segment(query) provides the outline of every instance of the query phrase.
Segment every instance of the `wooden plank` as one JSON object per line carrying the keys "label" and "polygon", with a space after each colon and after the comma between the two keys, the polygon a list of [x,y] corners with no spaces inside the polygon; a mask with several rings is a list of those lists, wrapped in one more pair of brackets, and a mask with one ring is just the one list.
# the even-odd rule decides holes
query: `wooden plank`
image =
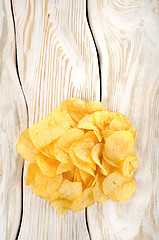
{"label": "wooden plank", "polygon": [[[14,0],[13,4],[16,28],[17,41],[18,63],[20,77],[27,101],[29,113],[29,125],[43,118],[62,102],[70,97],[78,97],[87,100],[99,100],[100,94],[100,86],[98,65],[96,52],[92,37],[86,19],[86,0],[48,1],[28,1]],[[77,214],[73,214],[69,211],[65,217],[59,217],[54,210],[50,207],[49,203],[35,196],[28,187],[23,186],[24,193],[22,226],[20,232],[19,239],[39,239],[83,239],[88,240],[89,236],[86,225],[85,210]]]}
{"label": "wooden plank", "polygon": [[23,164],[23,160],[19,156],[16,150],[16,145],[17,139],[21,131],[22,131],[26,128],[27,124],[26,106],[22,92],[17,74],[15,60],[15,39],[13,21],[10,2],[9,0],[2,0],[0,3],[0,240],[15,240],[19,226],[21,214],[21,201],[22,203],[21,194],[21,176]]}
{"label": "wooden plank", "polygon": [[159,120],[159,69],[158,65],[159,59],[159,1],[128,1],[88,0],[88,14],[90,23],[99,53],[101,66],[102,88],[102,98],[106,108],[126,114],[130,119],[134,128],[137,128],[136,152],[138,156],[138,169],[134,176],[137,187],[134,195],[131,199],[124,203],[115,203],[110,200],[104,204],[93,206],[88,209],[88,222],[90,230],[91,238],[95,240],[108,239],[114,240],[115,239],[125,240],[138,239],[143,240],[148,239],[159,240],[159,160]]}

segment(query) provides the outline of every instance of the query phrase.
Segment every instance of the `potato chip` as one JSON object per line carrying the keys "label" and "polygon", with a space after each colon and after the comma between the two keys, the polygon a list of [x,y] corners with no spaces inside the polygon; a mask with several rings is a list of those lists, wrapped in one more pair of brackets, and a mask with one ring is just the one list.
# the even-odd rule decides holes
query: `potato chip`
{"label": "potato chip", "polygon": [[129,187],[128,190],[129,190],[127,194],[125,190],[126,189],[124,185],[127,183],[133,182],[133,180],[132,178],[128,178],[122,175],[119,171],[115,171],[104,179],[103,184],[103,190],[104,194],[111,198],[115,201],[119,201],[119,199],[123,199],[120,201],[123,201],[129,198],[130,198],[134,191],[135,190],[134,185],[135,184],[125,185]]}
{"label": "potato chip", "polygon": [[136,156],[131,155],[127,157],[124,161],[122,171],[124,176],[128,177],[132,177],[130,176],[136,171],[137,167],[137,156]]}
{"label": "potato chip", "polygon": [[79,140],[84,134],[84,132],[80,129],[76,128],[72,128],[68,130],[59,138],[58,143],[59,147],[63,149],[64,150],[69,153],[69,149],[73,143]]}
{"label": "potato chip", "polygon": [[77,157],[72,149],[70,149],[70,151],[69,155],[72,162],[75,166],[87,172],[93,176],[95,177],[95,171],[88,163],[81,160]]}
{"label": "potato chip", "polygon": [[92,188],[88,188],[86,189],[75,199],[70,207],[73,212],[76,213],[93,204],[94,202],[94,200]]}
{"label": "potato chip", "polygon": [[53,159],[49,158],[42,154],[39,154],[36,159],[36,161],[38,165],[38,166],[43,174],[50,177],[54,176],[56,173],[59,163],[56,159]]}
{"label": "potato chip", "polygon": [[109,129],[115,131],[125,130],[125,124],[124,123],[119,116],[115,116],[113,120],[110,122]]}
{"label": "potato chip", "polygon": [[108,196],[104,194],[103,189],[103,185],[102,185],[105,178],[104,176],[98,176],[96,183],[93,189],[93,193],[94,199],[97,203],[102,203],[108,200],[109,198]]}
{"label": "potato chip", "polygon": [[124,124],[125,131],[126,130],[132,129],[131,128],[131,124],[128,118],[124,115],[120,113],[117,113],[117,114]]}
{"label": "potato chip", "polygon": [[95,202],[102,203],[106,201],[110,198],[116,201],[124,201],[130,198],[135,190],[135,182],[131,176],[137,168],[137,156],[133,156],[135,137],[136,139],[136,130],[132,128],[129,120],[123,114],[116,112],[111,112],[107,110],[102,110],[102,102],[92,102],[87,103],[79,99],[72,98],[64,102],[51,113],[46,118],[32,126],[21,134],[17,144],[17,148],[21,156],[26,160],[31,162],[28,167],[25,177],[26,185],[30,185],[33,192],[37,195],[51,202],[52,207],[55,208],[59,215],[63,216],[69,208],[76,213]]}
{"label": "potato chip", "polygon": [[51,205],[54,209],[55,207],[55,209],[60,216],[64,216],[69,209],[72,203],[71,201],[64,199],[58,199],[53,201],[52,200]]}
{"label": "potato chip", "polygon": [[88,103],[86,103],[86,109],[87,113],[91,114],[92,113],[96,112],[97,111],[101,111],[103,107],[103,103],[101,102],[91,101]]}
{"label": "potato chip", "polygon": [[36,156],[39,154],[39,150],[35,148],[35,147],[32,142],[29,134],[29,129],[26,129],[26,130],[22,132],[18,140],[17,147],[17,149],[21,157],[25,159],[26,161],[31,162],[35,161],[36,160]]}
{"label": "potato chip", "polygon": [[30,162],[27,168],[27,171],[24,179],[25,181],[25,183],[27,186],[31,185],[32,181],[34,180],[35,176],[36,173],[39,168],[37,164],[37,163],[32,162],[31,164]]}
{"label": "potato chip", "polygon": [[54,151],[54,146],[56,142],[57,141],[53,141],[53,142],[47,145],[40,149],[41,152],[48,157],[53,158],[55,158]]}
{"label": "potato chip", "polygon": [[64,150],[59,147],[58,143],[55,143],[54,145],[54,149],[53,150],[55,158],[60,162],[64,163],[69,164],[70,162],[68,153],[64,151]]}
{"label": "potato chip", "polygon": [[102,140],[102,135],[98,128],[95,126],[93,118],[93,114],[85,114],[85,115],[79,122],[77,126],[79,128],[90,130],[94,130],[94,132],[97,137],[99,142],[103,141]]}
{"label": "potato chip", "polygon": [[109,111],[108,110],[104,110],[102,111],[98,111],[93,114],[93,118],[94,122],[97,127],[98,128],[102,130],[104,130],[108,124],[107,121],[109,115]]}
{"label": "potato chip", "polygon": [[[111,164],[107,162],[103,157],[102,159],[102,164],[103,168],[107,171],[108,175],[115,171],[116,171],[118,166],[111,165]],[[98,171],[102,174],[100,170]]]}
{"label": "potato chip", "polygon": [[132,133],[131,133],[127,131],[118,131],[114,133],[107,139],[107,140],[105,144],[105,152],[108,157],[109,158],[113,160],[119,161],[123,160],[128,156],[131,154],[133,154],[134,148],[134,139]]}
{"label": "potato chip", "polygon": [[86,102],[82,100],[74,98],[70,98],[70,99],[64,102],[59,106],[61,110],[62,109],[63,109],[67,110],[72,119],[76,122],[80,122],[78,121],[83,117],[86,112]]}
{"label": "potato chip", "polygon": [[73,182],[74,180],[75,173],[75,169],[72,170],[67,172],[63,172],[63,174],[62,174],[64,179],[66,179]]}
{"label": "potato chip", "polygon": [[104,145],[103,143],[99,143],[95,145],[92,149],[92,158],[95,163],[100,167],[100,170],[103,175],[107,176],[108,174],[105,168],[102,166],[101,161],[103,150]]}
{"label": "potato chip", "polygon": [[59,174],[73,170],[75,167],[73,164],[69,163],[70,164],[60,163],[57,169],[56,174]]}
{"label": "potato chip", "polygon": [[49,114],[46,118],[41,121],[34,124],[29,128],[29,133],[32,141],[34,145],[37,149],[40,149],[46,145],[47,145],[52,142],[60,136],[67,130],[70,128],[70,124],[64,112],[58,111],[60,110],[55,109],[52,113]]}
{"label": "potato chip", "polygon": [[72,182],[66,179],[65,179],[62,184],[59,190],[60,194],[60,198],[62,199],[66,199],[71,201],[78,197],[82,192],[82,183],[80,182]]}
{"label": "potato chip", "polygon": [[127,130],[133,134],[134,140],[135,142],[136,136],[136,129],[130,128],[132,129]]}
{"label": "potato chip", "polygon": [[112,166],[117,168],[121,168],[123,164],[123,161],[118,161],[107,158],[109,157],[106,155],[105,148],[103,151],[103,157],[106,162]]}

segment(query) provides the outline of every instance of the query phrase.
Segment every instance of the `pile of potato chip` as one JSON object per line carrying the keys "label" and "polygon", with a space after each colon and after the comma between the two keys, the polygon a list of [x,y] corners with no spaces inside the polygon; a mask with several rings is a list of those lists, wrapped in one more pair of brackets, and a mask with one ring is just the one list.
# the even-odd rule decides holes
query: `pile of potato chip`
{"label": "pile of potato chip", "polygon": [[107,110],[102,110],[102,102],[92,102],[87,103],[79,99],[72,98],[64,102],[44,119],[31,126],[30,128],[21,133],[18,141],[17,148],[19,153],[25,160],[29,162],[25,179],[25,183],[30,186],[33,192],[39,196],[51,202],[51,205],[62,217],[69,208],[76,213],[87,207],[95,202],[102,203],[111,198],[115,201],[124,201],[130,198],[134,192],[135,188],[135,182],[132,177],[133,172],[137,169],[137,156],[133,156],[136,130],[132,128],[130,122],[123,114],[116,112],[111,112]]}

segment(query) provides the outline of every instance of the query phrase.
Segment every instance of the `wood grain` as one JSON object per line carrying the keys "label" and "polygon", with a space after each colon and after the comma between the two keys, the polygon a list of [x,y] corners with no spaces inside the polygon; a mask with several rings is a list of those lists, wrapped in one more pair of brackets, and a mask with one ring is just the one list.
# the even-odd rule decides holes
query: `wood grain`
{"label": "wood grain", "polygon": [[[26,1],[14,0],[13,5],[16,28],[17,43],[18,65],[21,81],[27,101],[29,113],[29,125],[43,118],[62,102],[70,97],[78,97],[87,100],[99,100],[100,96],[100,88],[99,73],[96,50],[94,44],[88,25],[86,18],[86,0],[48,1]],[[46,201],[39,198],[33,194],[29,188],[24,185],[23,211],[22,225],[20,230],[19,239],[39,239],[83,239],[88,240],[89,236],[86,225],[85,210],[75,215],[70,210],[65,217],[59,217]]]}
{"label": "wood grain", "polygon": [[108,239],[112,240],[116,239],[129,240],[133,239],[148,240],[152,239],[155,240],[159,239],[159,142],[159,69],[158,65],[159,59],[159,1],[144,1],[140,0],[134,1],[117,0],[113,1],[105,0],[88,0],[88,14],[90,23],[99,53],[101,68],[102,90],[102,99],[106,108],[126,114],[130,119],[134,128],[137,128],[136,152],[138,156],[138,169],[134,176],[137,187],[135,193],[131,199],[124,203],[117,203],[109,201],[102,205],[91,206],[88,210],[88,220],[91,236],[94,240]]}
{"label": "wood grain", "polygon": [[12,17],[10,1],[8,0],[2,0],[0,3],[0,239],[5,240],[12,240],[16,238],[17,233],[19,226],[21,214],[21,204],[22,200],[21,187],[21,176],[22,172],[23,160],[19,156],[16,149],[16,145],[17,139],[21,131],[23,131],[27,126],[27,122],[26,107],[24,99],[18,78],[16,69],[15,56],[15,41],[13,21]]}

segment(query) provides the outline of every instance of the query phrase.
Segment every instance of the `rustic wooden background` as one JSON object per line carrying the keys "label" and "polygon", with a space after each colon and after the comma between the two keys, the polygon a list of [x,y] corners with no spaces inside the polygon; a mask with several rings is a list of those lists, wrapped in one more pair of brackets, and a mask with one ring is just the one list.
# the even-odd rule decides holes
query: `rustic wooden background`
{"label": "rustic wooden background", "polygon": [[[0,0],[0,7],[0,240],[77,240],[159,240],[159,235],[159,0],[153,0],[8,0]],[[77,214],[73,214],[70,210],[65,217],[59,217],[46,201],[34,195],[29,188],[24,185],[23,179],[27,165],[19,156],[16,150],[16,143],[20,132],[35,122],[43,118],[63,101],[70,97],[77,97],[87,100],[102,100],[105,108],[126,114],[130,119],[134,128],[137,128],[136,152],[138,156],[139,165],[137,171],[134,175],[137,185],[135,193],[131,199],[124,203],[116,203],[110,200],[102,205],[96,204]]]}

